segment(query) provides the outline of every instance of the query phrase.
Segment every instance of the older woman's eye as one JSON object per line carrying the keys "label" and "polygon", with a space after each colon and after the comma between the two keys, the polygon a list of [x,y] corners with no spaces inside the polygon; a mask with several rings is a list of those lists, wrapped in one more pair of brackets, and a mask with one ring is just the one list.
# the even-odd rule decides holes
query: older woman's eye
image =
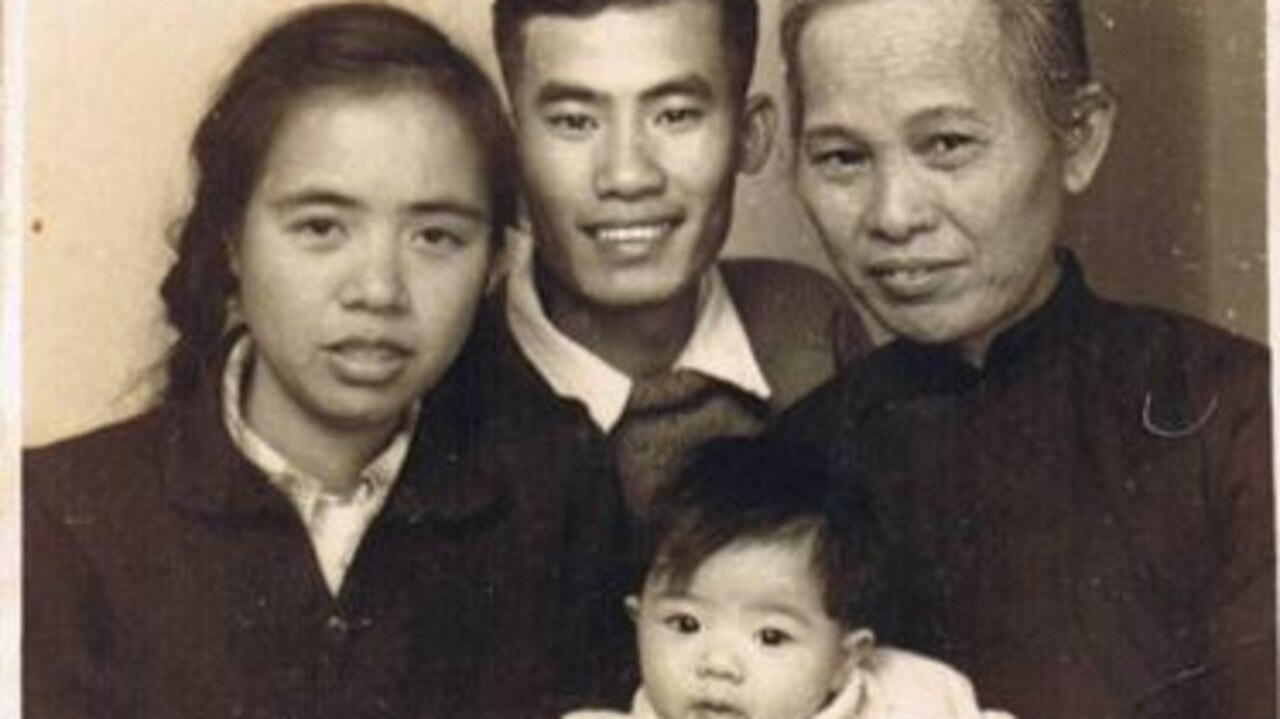
{"label": "older woman's eye", "polygon": [[980,138],[968,133],[951,132],[940,132],[927,137],[923,145],[923,151],[930,164],[941,169],[955,169],[963,166],[972,160],[980,150],[982,145]]}
{"label": "older woman's eye", "polygon": [[345,233],[345,227],[337,219],[326,217],[308,217],[297,220],[288,226],[291,232],[302,237],[308,241],[320,243],[332,243],[338,241]]}
{"label": "older woman's eye", "polygon": [[873,158],[871,153],[864,148],[854,145],[843,145],[827,146],[812,147],[806,154],[806,160],[815,170],[820,177],[837,182],[847,182],[857,177],[872,165]]}

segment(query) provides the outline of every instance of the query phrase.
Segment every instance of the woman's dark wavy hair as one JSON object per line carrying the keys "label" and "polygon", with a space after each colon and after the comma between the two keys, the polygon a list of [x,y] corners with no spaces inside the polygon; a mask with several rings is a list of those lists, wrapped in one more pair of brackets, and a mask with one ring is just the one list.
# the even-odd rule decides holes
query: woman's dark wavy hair
{"label": "woman's dark wavy hair", "polygon": [[195,178],[193,204],[175,234],[176,260],[160,286],[168,322],[178,334],[166,357],[166,401],[189,396],[203,377],[219,365],[227,337],[235,328],[229,326],[228,307],[237,290],[229,249],[240,231],[246,207],[283,120],[304,96],[320,90],[337,89],[367,92],[418,86],[450,103],[475,135],[484,154],[493,215],[493,242],[500,242],[503,227],[514,220],[516,198],[509,127],[496,92],[479,67],[431,24],[402,10],[377,4],[347,3],[310,8],[290,15],[265,32],[232,70],[197,129],[191,147]]}

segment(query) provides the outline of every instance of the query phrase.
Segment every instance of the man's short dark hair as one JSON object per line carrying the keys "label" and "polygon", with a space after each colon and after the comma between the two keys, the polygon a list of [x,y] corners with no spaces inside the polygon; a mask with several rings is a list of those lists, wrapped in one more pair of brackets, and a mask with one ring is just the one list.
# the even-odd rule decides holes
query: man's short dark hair
{"label": "man's short dark hair", "polygon": [[758,0],[495,0],[493,7],[493,38],[504,81],[509,91],[514,87],[523,63],[523,30],[526,23],[534,17],[549,16],[584,18],[593,16],[611,8],[641,8],[662,6],[682,2],[712,2],[719,8],[722,27],[721,39],[734,89],[738,97],[745,97],[754,70],[758,31]]}
{"label": "man's short dark hair", "polygon": [[[1007,51],[1004,56],[1012,76],[1018,80],[1036,110],[1053,126],[1064,131],[1075,125],[1073,101],[1078,90],[1093,80],[1080,0],[985,0],[995,7]],[[798,62],[798,48],[800,37],[812,18],[824,8],[855,3],[863,0],[796,0],[784,16],[780,37],[785,64],[793,133],[798,134],[803,123],[802,70]]]}
{"label": "man's short dark hair", "polygon": [[710,556],[732,544],[812,539],[813,567],[822,584],[824,607],[829,615],[849,630],[863,625],[877,613],[873,605],[880,588],[879,575],[883,537],[866,494],[842,490],[839,511],[828,511],[829,482],[827,472],[808,455],[769,440],[729,438],[713,440],[698,448],[675,482],[658,494],[648,527],[649,575],[678,588],[687,587],[699,567]]}

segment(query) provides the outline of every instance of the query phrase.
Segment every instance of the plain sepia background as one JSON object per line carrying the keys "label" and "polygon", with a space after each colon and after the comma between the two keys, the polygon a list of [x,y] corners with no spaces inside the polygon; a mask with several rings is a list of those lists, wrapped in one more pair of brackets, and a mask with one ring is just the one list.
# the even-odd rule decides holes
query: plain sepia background
{"label": "plain sepia background", "polygon": [[[272,17],[312,2],[244,0],[29,0],[27,18],[23,345],[24,445],[47,442],[137,412],[157,386],[154,368],[167,342],[156,288],[171,257],[167,243],[168,229],[184,212],[189,185],[186,143],[223,73]],[[1085,0],[1097,73],[1121,99],[1120,122],[1108,159],[1088,196],[1077,206],[1066,240],[1081,251],[1091,282],[1104,294],[1178,309],[1263,340],[1267,330],[1266,177],[1264,76],[1264,0]],[[730,253],[789,257],[823,266],[822,251],[799,215],[787,184],[789,153],[783,128],[767,171],[741,183]],[[489,0],[420,0],[396,3],[431,17],[497,76],[489,40]],[[776,34],[780,0],[764,0],[758,86],[783,103]]]}

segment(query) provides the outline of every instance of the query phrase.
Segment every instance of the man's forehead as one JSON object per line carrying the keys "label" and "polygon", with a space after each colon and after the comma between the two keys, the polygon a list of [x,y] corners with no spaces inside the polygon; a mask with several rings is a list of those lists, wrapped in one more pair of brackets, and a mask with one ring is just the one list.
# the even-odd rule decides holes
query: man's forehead
{"label": "man's forehead", "polygon": [[723,43],[718,41],[720,25],[719,4],[708,0],[677,0],[653,5],[616,5],[589,16],[541,15],[529,19],[521,30],[522,73],[521,82],[539,86],[549,83],[586,88],[601,95],[644,92],[657,85],[670,83],[675,78],[696,78],[713,87],[727,80],[729,61]]}

